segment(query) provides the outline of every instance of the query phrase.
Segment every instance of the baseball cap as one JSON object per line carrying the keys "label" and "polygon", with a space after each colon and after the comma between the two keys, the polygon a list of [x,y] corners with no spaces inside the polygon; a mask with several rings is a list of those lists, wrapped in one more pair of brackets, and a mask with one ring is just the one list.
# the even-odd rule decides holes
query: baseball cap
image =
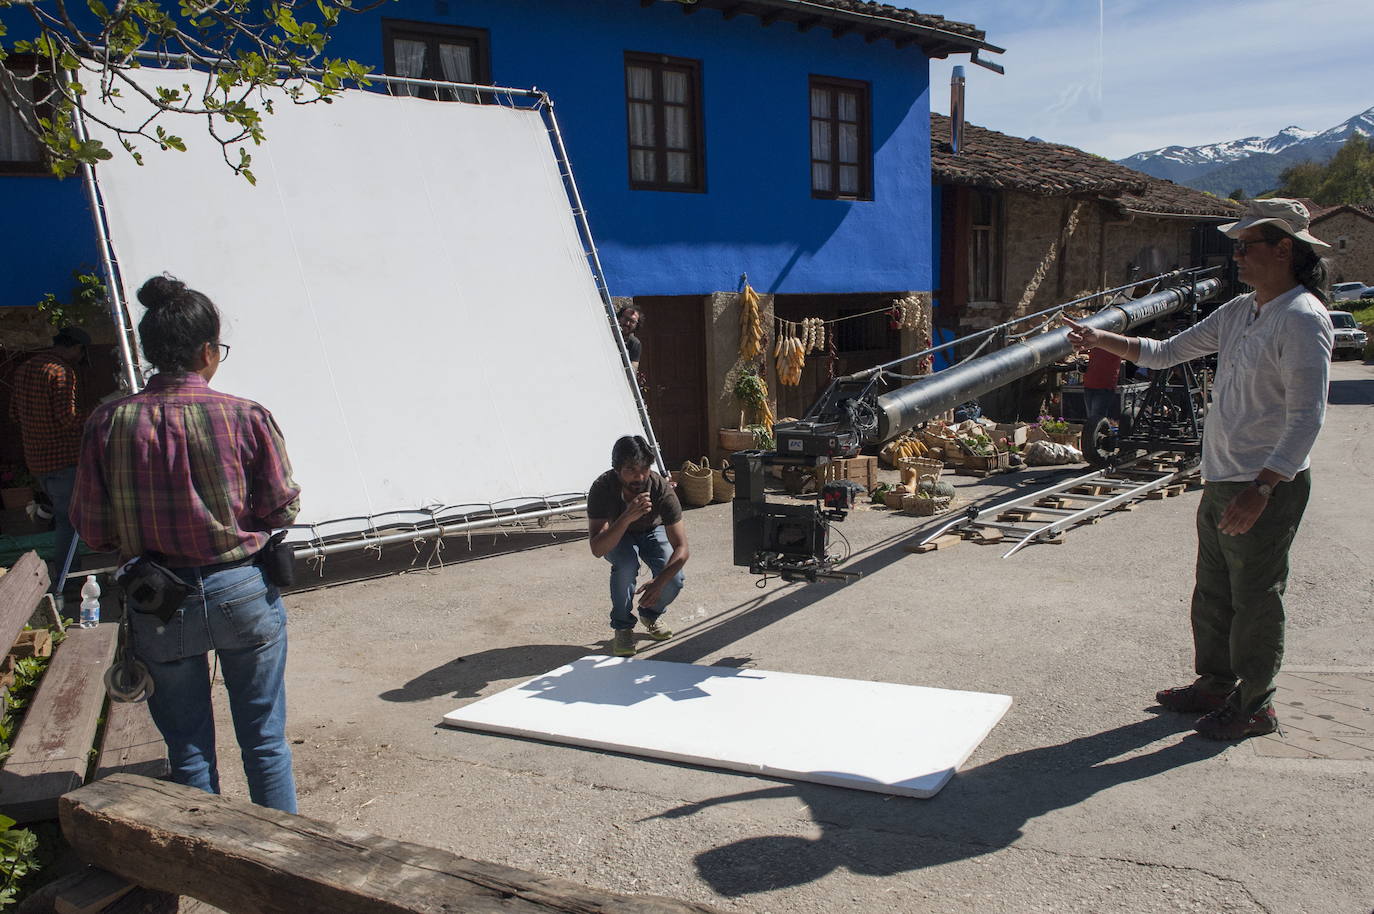
{"label": "baseball cap", "polygon": [[88,333],[79,327],[64,327],[54,336],[52,341],[54,346],[62,346],[91,345],[92,340]]}
{"label": "baseball cap", "polygon": [[1300,201],[1286,198],[1272,198],[1249,200],[1244,214],[1239,221],[1217,226],[1227,237],[1236,238],[1245,229],[1266,224],[1274,225],[1286,234],[1307,243],[1317,250],[1329,250],[1331,245],[1318,239],[1309,232],[1309,211]]}

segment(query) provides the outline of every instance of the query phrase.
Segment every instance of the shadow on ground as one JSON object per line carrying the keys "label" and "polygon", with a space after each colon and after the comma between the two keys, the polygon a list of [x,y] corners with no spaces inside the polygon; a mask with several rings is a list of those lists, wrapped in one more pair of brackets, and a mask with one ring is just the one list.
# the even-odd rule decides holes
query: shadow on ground
{"label": "shadow on ground", "polygon": [[1332,405],[1374,405],[1374,379],[1332,380],[1329,385],[1328,402]]}
{"label": "shadow on ground", "polygon": [[599,650],[599,646],[536,644],[497,648],[457,658],[421,674],[398,688],[381,693],[379,697],[390,702],[415,702],[446,695],[459,699],[479,696],[487,685],[497,680],[527,679],[553,670]]}
{"label": "shadow on ground", "polygon": [[736,897],[806,884],[840,869],[867,876],[887,876],[977,857],[1008,847],[1021,838],[1024,824],[1051,811],[1075,805],[1102,791],[1213,757],[1228,745],[1191,736],[1149,751],[1139,750],[1188,729],[1190,717],[1164,714],[1060,744],[1012,754],[960,774],[933,799],[909,799],[804,783],[787,784],[716,798],[671,809],[654,818],[684,818],[712,806],[762,799],[797,798],[806,804],[822,835],[812,839],[783,834],[747,838],[702,852],[695,860],[699,875],[721,896]]}
{"label": "shadow on ground", "polygon": [[586,539],[585,525],[575,526],[564,523],[558,529],[505,532],[477,532],[471,536],[453,535],[442,540],[428,539],[416,544],[404,543],[389,545],[380,550],[363,549],[326,556],[322,562],[318,559],[297,559],[295,566],[296,583],[286,593],[300,593],[321,588],[407,573],[436,573],[447,566],[517,552],[526,552],[540,548]]}

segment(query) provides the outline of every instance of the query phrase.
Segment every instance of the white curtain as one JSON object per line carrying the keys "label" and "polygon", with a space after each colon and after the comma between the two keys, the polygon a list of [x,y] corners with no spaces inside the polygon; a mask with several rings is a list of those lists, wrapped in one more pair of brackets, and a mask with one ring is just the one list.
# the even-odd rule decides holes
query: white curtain
{"label": "white curtain", "polygon": [[[37,162],[42,160],[39,145],[22,127],[19,117],[6,102],[0,101],[0,161],[9,162]],[[14,84],[31,105],[34,97],[33,85],[30,81],[16,80]]]}
{"label": "white curtain", "polygon": [[[631,145],[635,147],[653,147],[655,143],[656,126],[653,102],[653,86],[652,71],[645,67],[632,66],[627,68],[627,92],[629,99],[629,128]],[[656,160],[652,149],[632,149],[632,180],[655,183],[658,179]]]}
{"label": "white curtain", "polygon": [[[439,44],[440,63],[444,79],[455,82],[472,83],[476,81],[474,76],[472,48],[464,44]],[[479,100],[475,90],[451,90],[450,95],[453,100],[475,103]]]}
{"label": "white curtain", "polygon": [[689,98],[688,74],[678,71],[665,70],[662,75],[663,79],[665,142],[667,150],[667,179],[669,183],[686,184],[692,182],[690,150],[692,146],[692,138],[688,104]]}
{"label": "white curtain", "polygon": [[[423,78],[424,74],[426,47],[425,42],[398,38],[393,41],[393,52],[397,77]],[[418,87],[405,84],[393,84],[393,93],[411,96],[417,95],[419,91]]]}

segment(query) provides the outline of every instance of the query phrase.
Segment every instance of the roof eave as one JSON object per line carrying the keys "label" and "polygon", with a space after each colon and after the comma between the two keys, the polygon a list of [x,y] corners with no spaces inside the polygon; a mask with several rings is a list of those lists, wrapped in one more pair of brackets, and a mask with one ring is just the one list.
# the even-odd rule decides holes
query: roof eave
{"label": "roof eave", "polygon": [[[991,44],[981,38],[893,18],[879,14],[837,8],[820,0],[694,0],[683,5],[684,13],[699,8],[719,9],[729,18],[742,14],[757,16],[765,27],[780,21],[790,22],[803,32],[822,22],[833,23],[831,30],[837,38],[850,32],[859,32],[868,42],[889,39],[899,48],[912,44],[920,46],[929,57],[942,58],[955,53],[975,53],[982,51],[998,54],[1004,53],[1005,49]],[[643,6],[652,5],[659,0],[639,0]]]}

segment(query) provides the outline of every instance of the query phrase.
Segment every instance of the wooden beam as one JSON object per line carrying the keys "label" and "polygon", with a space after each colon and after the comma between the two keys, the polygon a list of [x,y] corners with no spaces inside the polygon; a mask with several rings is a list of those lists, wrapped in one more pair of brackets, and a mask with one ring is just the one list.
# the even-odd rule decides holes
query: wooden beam
{"label": "wooden beam", "polygon": [[105,622],[91,629],[71,628],[65,641],[60,645],[44,675],[0,775],[0,811],[22,823],[55,817],[57,798],[83,784],[105,697],[104,674],[114,656],[119,625]]}
{"label": "wooden beam", "polygon": [[54,900],[55,914],[99,914],[109,906],[138,887],[104,870],[89,866],[80,875],[79,879],[65,888]]}
{"label": "wooden beam", "polygon": [[783,10],[775,10],[760,17],[761,26],[766,27],[770,26],[779,20],[783,14]]}
{"label": "wooden beam", "polygon": [[297,914],[328,911],[332,914],[438,914],[461,911],[476,914],[541,914],[564,912],[615,914],[714,914],[715,908],[658,897],[620,895],[494,863],[473,860],[433,848],[354,831],[341,831],[329,824],[139,776],[117,773],[62,797],[60,813],[63,834],[82,859],[146,888],[192,896],[232,914]]}
{"label": "wooden beam", "polygon": [[166,776],[170,769],[165,742],[153,722],[145,702],[110,702],[107,718],[94,777],[99,779],[121,771],[155,778]]}
{"label": "wooden beam", "polygon": [[837,26],[831,28],[832,38],[838,39],[855,30],[856,26],[850,22],[846,24]]}
{"label": "wooden beam", "polygon": [[722,11],[722,16],[725,21],[729,21],[741,14],[744,10],[744,4],[737,4],[727,8]]}
{"label": "wooden beam", "polygon": [[796,25],[798,32],[804,33],[809,31],[821,22],[820,17],[811,17],[813,18],[804,19],[797,21]]}
{"label": "wooden beam", "polygon": [[14,643],[20,632],[29,621],[39,601],[51,585],[46,564],[35,552],[31,551],[22,555],[6,573],[0,576],[0,643],[5,651]]}

